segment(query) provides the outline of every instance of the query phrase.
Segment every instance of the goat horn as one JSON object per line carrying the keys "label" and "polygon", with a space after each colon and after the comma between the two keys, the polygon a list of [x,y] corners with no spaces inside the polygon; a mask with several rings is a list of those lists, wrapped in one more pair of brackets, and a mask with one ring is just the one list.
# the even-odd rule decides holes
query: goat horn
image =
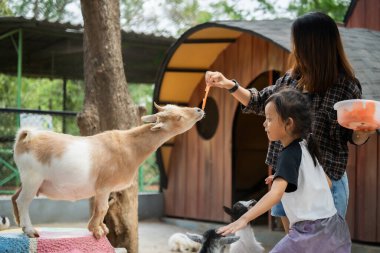
{"label": "goat horn", "polygon": [[163,111],[163,107],[160,106],[154,102],[154,104],[155,108],[159,111]]}

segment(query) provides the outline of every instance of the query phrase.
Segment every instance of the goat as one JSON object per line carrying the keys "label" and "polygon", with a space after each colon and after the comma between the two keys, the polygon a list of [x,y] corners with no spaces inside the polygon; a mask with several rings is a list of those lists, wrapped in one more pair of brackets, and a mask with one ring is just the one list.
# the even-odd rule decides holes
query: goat
{"label": "goat", "polygon": [[0,216],[0,231],[3,230],[8,229],[10,226],[10,222],[8,218],[9,217],[4,216]]}
{"label": "goat", "polygon": [[[236,232],[236,235],[242,239],[230,245],[230,253],[263,253],[264,249],[261,244],[256,240],[252,226],[249,223],[246,227]],[[233,221],[235,221],[243,215],[252,207],[258,202],[254,200],[248,201],[240,201],[235,203],[231,209],[225,206],[223,207],[225,212],[230,215]]]}
{"label": "goat", "polygon": [[165,142],[175,136],[188,130],[198,121],[204,117],[204,111],[198,108],[180,107],[173,105],[159,106],[154,104],[158,111],[156,114],[143,116],[142,121],[149,124],[144,125],[127,130],[113,130],[86,137],[63,134],[47,131],[21,128],[17,133],[14,148],[14,159],[20,172],[21,186],[17,192],[12,196],[13,209],[16,222],[29,237],[39,237],[38,233],[33,227],[29,215],[29,206],[35,195],[42,194],[51,199],[74,201],[94,197],[92,216],[88,224],[88,229],[93,233],[94,237],[98,239],[110,232],[103,221],[109,207],[108,199],[111,192],[119,191],[128,187],[135,176],[139,166],[145,159]]}
{"label": "goat", "polygon": [[227,245],[231,244],[239,240],[239,236],[228,236],[224,237],[218,234],[215,230],[216,229],[212,229],[208,230],[202,235],[187,233],[187,235],[190,239],[194,241],[202,244],[202,247],[198,253],[222,253]]}
{"label": "goat", "polygon": [[194,241],[187,237],[187,235],[182,233],[175,233],[169,238],[168,242],[170,250],[176,252],[196,252],[199,250],[200,246],[200,244]]}

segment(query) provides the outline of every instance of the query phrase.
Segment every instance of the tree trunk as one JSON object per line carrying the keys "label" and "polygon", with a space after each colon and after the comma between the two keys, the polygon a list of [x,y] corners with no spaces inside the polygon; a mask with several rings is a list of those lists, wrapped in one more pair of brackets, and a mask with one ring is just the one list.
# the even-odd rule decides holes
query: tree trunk
{"label": "tree trunk", "polygon": [[[81,6],[84,23],[84,34],[83,32],[85,97],[83,111],[79,114],[77,119],[81,134],[85,136],[92,135],[106,130],[119,129],[128,129],[137,125],[137,111],[129,94],[127,88],[127,84],[124,72],[121,47],[120,12],[119,1],[97,0],[81,0]],[[123,247],[127,249],[129,253],[138,253],[138,188],[137,179],[136,177],[133,184],[123,191],[111,194],[109,203],[110,205],[108,212],[105,218],[105,222],[110,230],[108,238],[114,247]]]}

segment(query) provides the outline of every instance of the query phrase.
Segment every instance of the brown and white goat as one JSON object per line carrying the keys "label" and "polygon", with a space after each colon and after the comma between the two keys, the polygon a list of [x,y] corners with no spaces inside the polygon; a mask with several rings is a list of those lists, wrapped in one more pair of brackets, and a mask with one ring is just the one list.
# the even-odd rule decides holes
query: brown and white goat
{"label": "brown and white goat", "polygon": [[29,206],[34,197],[39,194],[44,195],[51,199],[74,201],[94,197],[94,202],[92,216],[87,227],[97,239],[109,232],[103,220],[108,208],[108,199],[111,192],[119,191],[128,187],[135,175],[140,164],[154,151],[171,138],[188,130],[204,116],[204,111],[198,108],[180,107],[173,105],[167,105],[163,107],[156,105],[158,113],[142,117],[142,122],[149,123],[129,130],[116,130],[108,131],[92,136],[83,137],[57,133],[49,131],[26,129],[20,129],[17,134],[14,149],[14,159],[20,172],[21,186],[12,198],[15,219],[17,223],[29,237],[39,237],[38,233],[33,227],[29,215]]}

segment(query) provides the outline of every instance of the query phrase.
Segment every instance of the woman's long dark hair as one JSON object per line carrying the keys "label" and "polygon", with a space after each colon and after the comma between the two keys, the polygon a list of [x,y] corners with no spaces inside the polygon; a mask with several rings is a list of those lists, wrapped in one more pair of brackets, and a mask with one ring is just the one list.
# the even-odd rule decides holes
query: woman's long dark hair
{"label": "woman's long dark hair", "polygon": [[294,88],[283,88],[278,92],[273,94],[266,100],[266,104],[272,102],[275,106],[276,110],[280,117],[283,122],[284,122],[290,118],[292,118],[294,123],[293,135],[307,140],[307,148],[312,157],[315,167],[317,164],[317,159],[319,162],[321,157],[319,148],[311,132],[312,118],[312,114],[308,100],[306,95]]}
{"label": "woman's long dark hair", "polygon": [[344,51],[339,31],[337,26],[334,20],[326,14],[319,12],[311,12],[296,19],[292,25],[291,31],[292,43],[292,52],[290,56],[292,67],[292,77],[298,79],[298,86],[304,88],[308,91],[314,93],[323,93],[331,86],[336,84],[341,75],[348,79],[353,79],[355,78],[352,66],[350,64]]}

